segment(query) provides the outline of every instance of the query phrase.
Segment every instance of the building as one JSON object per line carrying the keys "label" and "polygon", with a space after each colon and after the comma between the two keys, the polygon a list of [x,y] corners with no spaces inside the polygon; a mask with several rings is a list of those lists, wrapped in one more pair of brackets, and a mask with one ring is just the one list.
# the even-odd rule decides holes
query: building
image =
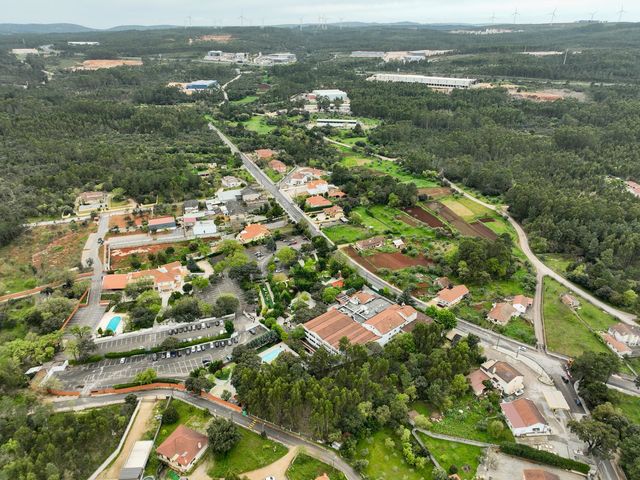
{"label": "building", "polygon": [[93,41],[69,41],[66,43],[70,46],[99,46],[101,42]]}
{"label": "building", "polygon": [[196,200],[188,200],[183,203],[184,214],[186,215],[198,213],[199,209],[199,202]]}
{"label": "building", "polygon": [[11,53],[17,56],[35,55],[39,55],[40,51],[36,48],[15,48],[11,50]]}
{"label": "building", "polygon": [[324,197],[319,195],[314,195],[306,198],[305,203],[306,207],[312,209],[318,209],[332,206],[331,202]]}
{"label": "building", "polygon": [[493,307],[487,315],[487,319],[491,322],[498,325],[507,325],[511,318],[518,316],[519,314],[515,307],[508,303],[501,302],[493,305]]}
{"label": "building", "polygon": [[184,473],[188,472],[204,454],[208,446],[208,437],[205,435],[190,429],[183,425],[179,425],[156,450],[157,455],[159,459],[173,469],[179,472]]}
{"label": "building", "polygon": [[259,149],[255,150],[256,157],[260,160],[268,160],[275,156],[276,152],[270,149]]}
{"label": "building", "polygon": [[453,287],[441,289],[436,298],[438,306],[443,307],[450,307],[455,305],[461,301],[465,297],[469,294],[468,288],[464,285],[458,285]]}
{"label": "building", "polygon": [[322,170],[310,167],[298,167],[289,178],[286,183],[290,186],[304,185],[309,182],[315,179],[319,179],[327,174],[327,172]]}
{"label": "building", "polygon": [[446,289],[452,287],[453,285],[449,278],[447,277],[439,277],[433,282],[441,289]]}
{"label": "building", "polygon": [[363,326],[379,337],[378,343],[383,346],[396,335],[401,332],[404,327],[416,320],[418,312],[412,307],[408,305],[399,305],[395,304],[388,307],[362,323]]}
{"label": "building", "polygon": [[320,179],[310,181],[306,185],[306,190],[309,195],[322,195],[328,193],[329,186],[326,180]]}
{"label": "building", "polygon": [[256,64],[268,66],[272,65],[283,64],[287,64],[294,63],[298,60],[295,54],[287,52],[281,52],[279,53],[275,53],[264,55],[261,54],[253,60]]}
{"label": "building", "polygon": [[217,192],[217,198],[220,203],[227,203],[227,202],[240,200],[242,196],[242,189],[235,189],[231,190],[221,190]]}
{"label": "building", "polygon": [[144,441],[136,441],[126,462],[120,471],[119,476],[119,480],[140,480],[144,475],[144,471],[153,447],[154,443],[151,439]]}
{"label": "building", "polygon": [[350,56],[353,58],[378,58],[382,59],[384,57],[385,53],[386,52],[378,51],[353,51]]}
{"label": "building", "polygon": [[275,160],[272,160],[268,163],[268,167],[280,174],[285,174],[287,170],[287,166],[282,161],[274,159]]}
{"label": "building", "polygon": [[249,243],[255,241],[261,240],[271,235],[271,234],[267,227],[261,224],[249,224],[237,235],[237,240],[242,243]]}
{"label": "building", "polygon": [[200,91],[205,91],[209,89],[218,87],[218,82],[215,80],[199,80],[190,82],[185,85],[185,90]]}
{"label": "building", "polygon": [[241,180],[234,176],[225,176],[221,178],[221,183],[224,188],[236,188],[242,186],[243,182]]}
{"label": "building", "polygon": [[341,190],[338,188],[330,188],[328,192],[328,197],[333,198],[342,198],[346,197],[346,193],[345,193]]}
{"label": "building", "polygon": [[316,99],[322,97],[327,98],[330,102],[334,102],[335,100],[348,101],[348,97],[347,93],[341,90],[335,89],[327,89],[325,90],[320,89],[316,90],[312,90],[312,94]]}
{"label": "building", "polygon": [[613,325],[608,329],[608,333],[612,336],[618,341],[628,346],[636,346],[640,345],[640,327],[620,322]]}
{"label": "building", "polygon": [[566,293],[561,296],[561,302],[571,308],[577,308],[580,306],[580,302],[574,297],[571,295],[567,293]]}
{"label": "building", "polygon": [[628,191],[635,196],[640,198],[640,184],[630,180],[629,180],[625,182]]}
{"label": "building", "polygon": [[183,226],[186,228],[194,227],[197,221],[197,217],[193,216],[184,216],[182,219]]}
{"label": "building", "polygon": [[396,82],[413,83],[420,83],[432,88],[449,90],[452,89],[468,89],[477,82],[477,79],[466,78],[440,77],[419,75],[392,73],[377,73],[366,79],[370,81]]}
{"label": "building", "polygon": [[478,369],[468,374],[467,378],[475,396],[479,396],[483,395],[487,388],[484,382],[491,379],[482,369]]}
{"label": "building", "polygon": [[615,337],[607,333],[601,333],[602,338],[610,349],[620,357],[623,357],[631,354],[632,350],[629,346],[622,342],[617,340]]}
{"label": "building", "polygon": [[512,304],[515,309],[520,313],[518,314],[524,314],[533,304],[533,299],[529,297],[522,295],[516,295],[513,299]]}
{"label": "building", "polygon": [[525,480],[561,480],[559,476],[553,473],[540,469],[524,469],[522,479]]}
{"label": "building", "polygon": [[316,218],[317,221],[322,222],[327,222],[338,221],[344,218],[344,213],[343,208],[337,205],[332,206],[324,209]]}
{"label": "building", "polygon": [[207,237],[212,236],[217,234],[217,226],[213,220],[207,220],[203,221],[197,221],[193,228],[193,232],[196,237]]}
{"label": "building", "polygon": [[522,398],[511,402],[505,402],[500,404],[502,411],[509,426],[514,436],[541,435],[546,435],[552,432],[546,420],[532,401],[528,399]]}
{"label": "building", "polygon": [[316,119],[316,126],[321,127],[329,127],[345,129],[353,129],[361,123],[357,120],[345,119],[340,119],[324,118],[322,119]]}
{"label": "building", "polygon": [[171,216],[164,216],[166,217],[161,217],[150,219],[148,222],[148,228],[150,232],[156,232],[166,230],[174,230],[177,228],[175,218]]}
{"label": "building", "polygon": [[262,193],[259,191],[249,186],[242,189],[241,195],[242,193],[242,201],[246,203],[252,203],[258,201],[262,198]]}
{"label": "building", "polygon": [[335,354],[339,354],[339,346],[340,340],[344,337],[352,344],[364,344],[376,341],[380,338],[347,315],[335,308],[332,308],[323,314],[302,325],[305,331],[305,337],[309,344],[315,349],[322,347]]}
{"label": "building", "polygon": [[248,62],[249,57],[248,53],[242,52],[225,52],[218,50],[207,51],[207,55],[203,56],[203,60],[208,61],[216,62],[233,63],[244,63]]}
{"label": "building", "polygon": [[380,236],[379,236],[366,239],[355,242],[354,246],[357,251],[363,251],[365,250],[379,248],[383,246],[385,242],[385,238]]}
{"label": "building", "polygon": [[506,362],[493,360],[489,360],[482,364],[481,368],[490,378],[495,387],[506,395],[513,395],[517,393],[521,393],[524,389],[524,376],[515,368]]}
{"label": "building", "polygon": [[146,279],[152,280],[156,290],[160,292],[166,292],[180,290],[184,283],[184,279],[188,276],[189,272],[186,267],[182,266],[180,262],[176,261],[159,267],[155,269],[144,270],[122,274],[111,274],[103,276],[102,287],[104,291],[121,291],[125,289],[128,284]]}
{"label": "building", "polygon": [[106,192],[89,191],[87,192],[82,192],[77,198],[78,212],[84,212],[106,208],[108,207],[108,196]]}

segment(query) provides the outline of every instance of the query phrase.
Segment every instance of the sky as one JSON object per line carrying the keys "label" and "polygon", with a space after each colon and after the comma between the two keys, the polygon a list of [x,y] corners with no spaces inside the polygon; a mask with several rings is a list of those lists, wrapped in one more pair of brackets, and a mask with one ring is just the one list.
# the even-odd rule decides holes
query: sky
{"label": "sky", "polygon": [[618,1],[588,0],[466,0],[349,0],[238,0],[234,2],[215,0],[27,0],[19,2],[0,0],[0,5],[12,3],[9,8],[3,8],[0,22],[15,23],[74,23],[96,28],[106,28],[119,25],[155,25],[159,24],[223,26],[238,25],[269,25],[291,23],[318,23],[322,16],[328,23],[345,21],[382,22],[414,21],[424,23],[512,23],[516,12],[516,23],[549,23],[555,9],[555,22],[569,22],[582,19],[617,21],[623,8],[622,21],[640,21],[640,0],[628,0],[624,5]]}

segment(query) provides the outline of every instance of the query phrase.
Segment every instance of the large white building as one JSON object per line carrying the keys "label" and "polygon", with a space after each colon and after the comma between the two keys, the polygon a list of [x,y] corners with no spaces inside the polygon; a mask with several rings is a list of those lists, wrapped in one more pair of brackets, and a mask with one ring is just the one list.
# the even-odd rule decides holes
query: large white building
{"label": "large white building", "polygon": [[417,83],[424,84],[432,88],[445,89],[466,89],[477,83],[477,79],[465,78],[441,77],[418,75],[410,74],[388,73],[377,73],[366,79],[370,81],[396,82],[413,83]]}
{"label": "large white building", "polygon": [[515,437],[534,435],[547,435],[551,433],[551,429],[548,423],[544,417],[533,402],[528,399],[522,398],[514,401],[501,403],[500,406],[508,425]]}
{"label": "large white building", "polygon": [[269,66],[270,65],[287,64],[294,63],[298,60],[295,54],[287,52],[282,52],[280,53],[275,53],[264,55],[260,55],[253,60],[257,64]]}
{"label": "large white building", "polygon": [[348,101],[348,97],[347,93],[341,90],[337,89],[316,89],[311,92],[315,97],[316,99],[322,97],[326,98],[332,102],[336,100]]}

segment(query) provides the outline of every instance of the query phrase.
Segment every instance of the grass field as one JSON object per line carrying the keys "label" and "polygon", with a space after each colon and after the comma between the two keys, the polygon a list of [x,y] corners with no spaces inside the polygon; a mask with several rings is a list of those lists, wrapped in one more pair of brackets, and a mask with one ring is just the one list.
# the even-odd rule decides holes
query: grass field
{"label": "grass field", "polygon": [[470,221],[480,218],[489,217],[493,217],[495,213],[482,205],[466,197],[460,197],[448,196],[439,201],[444,204],[465,220]]}
{"label": "grass field", "polygon": [[258,100],[258,96],[255,96],[251,95],[253,96],[248,96],[238,100],[231,101],[232,104],[240,105],[254,102]]}
{"label": "grass field", "polygon": [[419,432],[420,438],[427,448],[446,472],[454,464],[458,469],[458,475],[464,480],[472,480],[475,476],[481,458],[483,454],[483,449],[479,447],[453,442],[443,440],[435,439]]}
{"label": "grass field", "polygon": [[213,465],[208,469],[207,473],[210,477],[215,478],[226,477],[230,472],[242,473],[254,470],[269,465],[286,454],[288,450],[285,446],[281,444],[268,439],[263,438],[259,435],[243,428],[239,428],[241,439],[238,444],[234,447],[224,456],[215,457],[213,461]]}
{"label": "grass field", "polygon": [[422,226],[412,226],[399,219],[400,217],[410,218],[403,212],[395,208],[382,205],[376,205],[367,207],[358,207],[353,210],[359,217],[364,225],[368,228],[370,232],[377,234],[391,233],[395,235],[400,235],[406,238],[418,241],[433,238],[434,234],[432,230]]}
{"label": "grass field", "polygon": [[[427,465],[424,469],[418,470],[406,464],[403,455],[399,439],[392,430],[382,430],[358,442],[357,449],[356,459],[361,458],[368,460],[369,464],[363,472],[369,480],[394,480],[398,479],[407,480],[431,480],[432,476],[431,472],[433,467],[431,463],[427,463]],[[395,448],[389,448],[385,443],[386,438],[391,438],[395,443]]]}
{"label": "grass field", "polygon": [[439,186],[438,183],[432,180],[417,177],[401,169],[400,165],[395,162],[375,158],[374,160],[367,165],[367,168],[389,175],[404,183],[414,183],[419,188],[435,187]]}
{"label": "grass field", "polygon": [[353,242],[370,237],[371,233],[364,228],[352,225],[336,225],[323,229],[323,231],[331,240],[337,244],[353,243]]}
{"label": "grass field", "polygon": [[66,270],[76,267],[80,261],[83,248],[90,232],[95,231],[95,224],[91,223],[84,225],[74,223],[32,228],[26,230],[10,244],[0,248],[0,295],[22,291],[60,279]]}
{"label": "grass field", "polygon": [[560,296],[568,290],[553,279],[545,277],[544,282],[544,301],[543,310],[546,336],[548,347],[552,351],[575,357],[586,351],[605,352],[610,351],[597,335],[589,330],[588,325],[596,331],[607,329],[609,325],[616,323],[615,319],[582,299],[581,306],[575,313],[560,301]]}
{"label": "grass field", "polygon": [[340,471],[327,464],[320,461],[303,453],[299,453],[289,467],[286,473],[287,480],[312,480],[324,474],[327,474],[331,480],[346,480],[345,475]]}
{"label": "grass field", "polygon": [[544,254],[540,256],[541,260],[552,269],[562,275],[565,275],[567,267],[576,259],[572,255],[554,254],[550,253],[548,254]]}
{"label": "grass field", "polygon": [[349,168],[359,166],[369,165],[373,160],[371,157],[369,157],[355,153],[345,153],[340,162],[344,166]]}
{"label": "grass field", "polygon": [[271,132],[277,128],[266,123],[266,118],[261,116],[256,115],[247,121],[242,123],[247,130],[253,131],[259,134],[267,134]]}
{"label": "grass field", "polygon": [[620,408],[623,412],[629,419],[635,423],[640,424],[640,397],[633,396],[622,393],[617,391],[612,391],[615,399],[614,403],[616,407]]}

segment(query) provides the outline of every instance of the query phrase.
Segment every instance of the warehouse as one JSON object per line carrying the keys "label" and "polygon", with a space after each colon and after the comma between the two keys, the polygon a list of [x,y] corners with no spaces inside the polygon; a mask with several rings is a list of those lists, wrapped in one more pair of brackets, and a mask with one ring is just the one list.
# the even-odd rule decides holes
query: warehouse
{"label": "warehouse", "polygon": [[218,82],[215,80],[199,80],[185,84],[185,90],[206,90],[212,88],[218,87]]}
{"label": "warehouse", "polygon": [[478,81],[476,79],[464,78],[442,77],[434,77],[430,76],[406,74],[388,73],[376,73],[366,80],[373,81],[396,82],[417,83],[421,83],[433,88],[448,89],[468,89]]}

